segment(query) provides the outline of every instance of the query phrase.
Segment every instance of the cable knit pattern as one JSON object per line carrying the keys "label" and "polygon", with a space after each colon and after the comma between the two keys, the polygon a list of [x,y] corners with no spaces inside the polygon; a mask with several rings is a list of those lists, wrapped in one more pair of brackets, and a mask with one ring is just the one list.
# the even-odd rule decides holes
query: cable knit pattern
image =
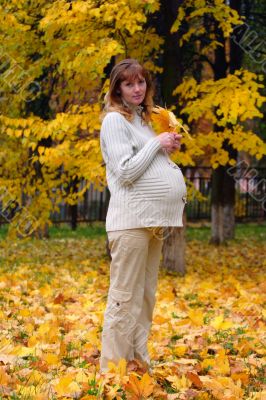
{"label": "cable knit pattern", "polygon": [[161,147],[160,141],[150,126],[144,123],[139,115],[135,111],[133,121],[129,122],[119,112],[110,112],[103,118],[100,134],[100,142],[102,154],[106,165],[106,178],[111,195],[106,220],[106,231],[144,227],[163,226],[183,226],[182,216],[186,200],[187,191],[183,175],[179,167],[173,163]]}

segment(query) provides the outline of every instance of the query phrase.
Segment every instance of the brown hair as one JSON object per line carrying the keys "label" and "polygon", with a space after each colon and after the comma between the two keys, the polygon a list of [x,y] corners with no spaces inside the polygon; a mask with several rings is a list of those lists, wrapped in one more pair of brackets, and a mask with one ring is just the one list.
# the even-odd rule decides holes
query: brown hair
{"label": "brown hair", "polygon": [[154,91],[153,86],[149,72],[135,59],[124,59],[114,66],[111,72],[110,77],[110,87],[105,97],[105,106],[103,112],[103,116],[108,112],[112,111],[116,111],[121,113],[127,120],[131,121],[133,118],[133,111],[123,102],[120,91],[120,83],[126,80],[133,81],[138,77],[141,76],[145,78],[146,83],[147,87],[145,97],[141,104],[142,108],[142,118],[145,122],[149,122],[153,106],[153,95]]}

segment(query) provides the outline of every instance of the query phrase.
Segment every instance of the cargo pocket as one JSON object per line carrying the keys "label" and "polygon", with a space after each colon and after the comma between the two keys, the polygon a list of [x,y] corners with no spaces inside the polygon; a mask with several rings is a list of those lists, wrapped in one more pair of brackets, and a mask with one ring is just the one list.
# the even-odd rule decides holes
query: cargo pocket
{"label": "cargo pocket", "polygon": [[127,335],[132,332],[134,328],[136,323],[136,319],[133,315],[131,308],[131,300],[133,295],[132,292],[119,290],[120,289],[111,289],[110,296],[110,301],[112,309],[114,327],[119,330],[120,334]]}
{"label": "cargo pocket", "polygon": [[122,304],[123,308],[129,308],[129,306],[130,300],[132,296],[132,292],[119,290],[120,289],[116,289],[112,288],[110,292],[110,297],[111,297],[113,302],[115,303],[116,307],[120,307]]}

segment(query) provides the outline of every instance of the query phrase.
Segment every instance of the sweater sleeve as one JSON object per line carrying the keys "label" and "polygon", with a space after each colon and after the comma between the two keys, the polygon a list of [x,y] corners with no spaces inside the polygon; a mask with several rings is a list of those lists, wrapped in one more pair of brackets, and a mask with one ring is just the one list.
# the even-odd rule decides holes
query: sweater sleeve
{"label": "sweater sleeve", "polygon": [[123,184],[130,184],[140,177],[148,167],[161,147],[160,140],[156,137],[150,138],[142,148],[135,154],[134,146],[132,144],[130,140],[130,136],[125,122],[120,114],[116,112],[113,112],[106,115],[102,123],[100,135],[101,150],[103,155],[104,161]]}

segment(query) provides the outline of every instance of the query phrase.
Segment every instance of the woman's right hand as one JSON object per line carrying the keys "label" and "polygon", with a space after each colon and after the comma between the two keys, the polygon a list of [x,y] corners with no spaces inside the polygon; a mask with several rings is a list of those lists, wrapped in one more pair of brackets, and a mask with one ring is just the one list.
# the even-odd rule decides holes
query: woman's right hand
{"label": "woman's right hand", "polygon": [[157,136],[160,142],[162,149],[166,151],[168,154],[174,151],[178,148],[180,148],[180,140],[182,137],[183,136],[174,132],[163,132]]}

